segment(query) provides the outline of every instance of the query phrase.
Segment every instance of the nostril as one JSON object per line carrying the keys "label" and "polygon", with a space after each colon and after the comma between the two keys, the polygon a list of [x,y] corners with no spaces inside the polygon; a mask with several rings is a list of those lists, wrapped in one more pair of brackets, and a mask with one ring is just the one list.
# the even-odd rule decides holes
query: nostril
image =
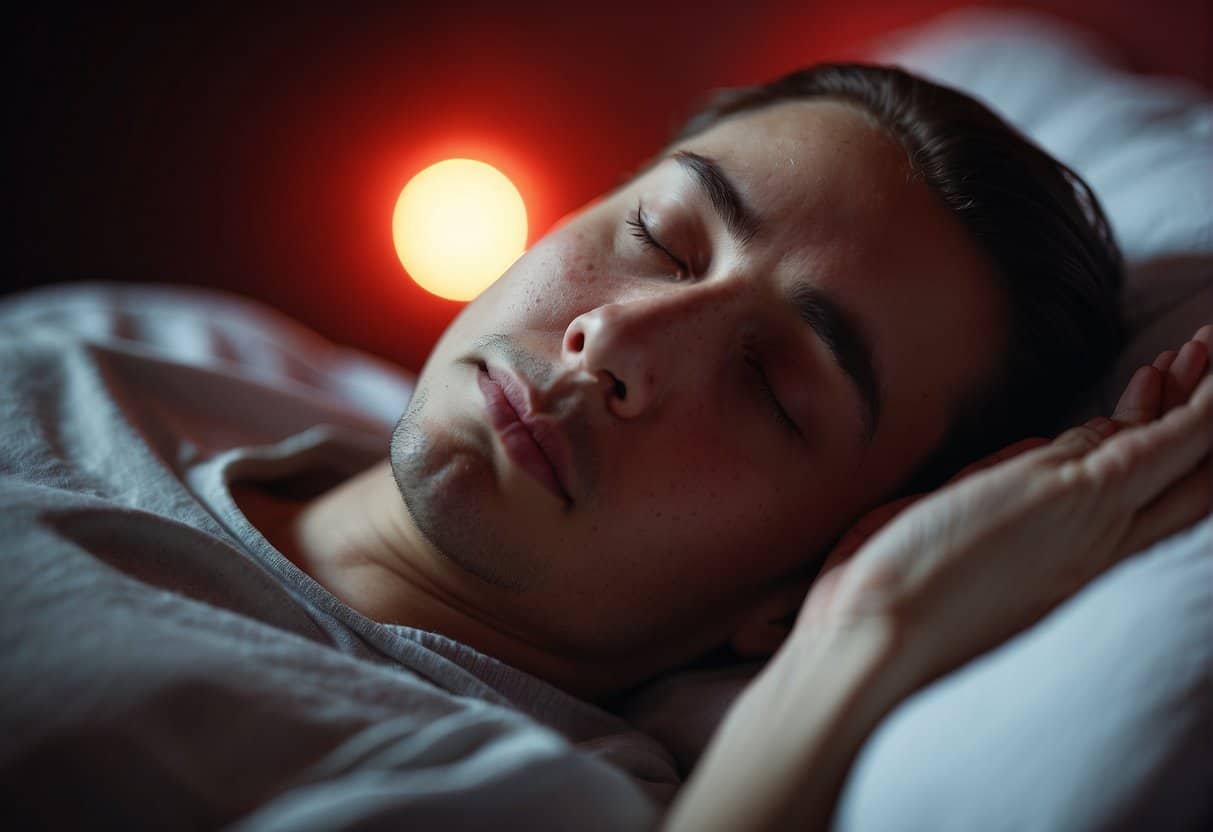
{"label": "nostril", "polygon": [[613,391],[616,397],[620,400],[626,400],[627,392],[627,388],[625,384],[622,380],[615,378],[614,382]]}
{"label": "nostril", "polygon": [[581,352],[584,348],[584,343],[585,337],[583,332],[576,332],[571,338],[569,344],[571,351],[576,352]]}

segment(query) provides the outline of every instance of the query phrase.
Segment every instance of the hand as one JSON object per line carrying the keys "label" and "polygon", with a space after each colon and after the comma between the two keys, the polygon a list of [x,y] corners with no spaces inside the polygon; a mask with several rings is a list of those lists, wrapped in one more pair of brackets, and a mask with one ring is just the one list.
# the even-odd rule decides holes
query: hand
{"label": "hand", "polygon": [[1164,353],[1133,376],[1111,419],[1098,418],[1049,442],[1040,439],[1023,441],[965,470],[935,496],[909,498],[879,508],[861,520],[832,553],[797,622],[796,630],[810,630],[878,608],[915,620],[916,639],[951,644],[931,662],[930,674],[941,673],[1027,626],[1114,562],[1195,521],[1208,511],[1210,500],[1210,380],[1187,402],[1213,354],[1213,326],[1205,326],[1180,351]]}
{"label": "hand", "polygon": [[1213,345],[1213,326],[1198,332],[1199,343],[1159,359],[1134,377],[1111,419],[1094,420],[1053,440],[1024,442],[980,464],[934,495],[888,507],[870,516],[843,543],[803,608],[791,636],[735,702],[667,817],[668,830],[826,828],[846,773],[865,739],[888,711],[917,688],[1023,628],[1119,558],[1191,522],[1208,510],[1211,486],[1209,456],[1213,438],[1213,375],[1196,385]]}
{"label": "hand", "polygon": [[1160,358],[1133,378],[1110,420],[1095,420],[1056,439],[1023,442],[974,467],[935,495],[878,509],[841,543],[832,566],[809,594],[792,634],[736,701],[667,816],[669,830],[825,828],[854,755],[885,713],[923,684],[1018,632],[1120,558],[1189,523],[1207,511],[1211,486],[1209,446],[1213,445],[1213,375],[1196,386],[1213,344],[1213,326],[1201,330],[1196,344]]}

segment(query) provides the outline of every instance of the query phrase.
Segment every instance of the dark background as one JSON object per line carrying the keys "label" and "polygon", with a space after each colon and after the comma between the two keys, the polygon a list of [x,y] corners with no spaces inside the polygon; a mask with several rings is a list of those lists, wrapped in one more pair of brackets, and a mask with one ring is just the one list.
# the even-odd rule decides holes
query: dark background
{"label": "dark background", "polygon": [[[330,337],[418,369],[436,336],[461,307],[416,289],[398,264],[390,236],[391,211],[401,186],[424,165],[452,156],[476,157],[500,167],[518,185],[528,206],[532,242],[558,218],[614,185],[662,144],[696,99],[712,88],[762,81],[816,60],[854,56],[867,39],[964,4],[955,0],[829,3],[810,0],[600,4],[521,2],[400,3],[375,9],[348,4],[202,8],[61,6],[19,15],[9,27],[8,120],[12,229],[10,266],[0,275],[0,294],[49,282],[94,279],[208,285],[264,300]],[[1192,0],[1157,3],[1089,0],[1016,3],[1048,11],[1103,35],[1139,71],[1185,76],[1213,89],[1213,1]]]}

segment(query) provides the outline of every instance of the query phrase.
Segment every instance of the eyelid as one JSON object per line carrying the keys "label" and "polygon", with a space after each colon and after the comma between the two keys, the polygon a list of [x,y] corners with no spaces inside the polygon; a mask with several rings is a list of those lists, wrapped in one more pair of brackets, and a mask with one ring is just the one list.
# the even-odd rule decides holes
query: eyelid
{"label": "eyelid", "polygon": [[647,220],[642,203],[638,200],[636,209],[631,217],[626,220],[626,224],[631,228],[632,236],[638,240],[643,247],[654,249],[672,262],[678,269],[680,278],[693,276],[693,271],[688,264],[678,257],[653,234]]}
{"label": "eyelid", "polygon": [[791,431],[798,437],[804,437],[799,426],[789,413],[781,401],[763,366],[762,362],[755,353],[751,344],[747,343],[743,350],[745,362],[755,375],[756,380],[776,417],[783,427]]}

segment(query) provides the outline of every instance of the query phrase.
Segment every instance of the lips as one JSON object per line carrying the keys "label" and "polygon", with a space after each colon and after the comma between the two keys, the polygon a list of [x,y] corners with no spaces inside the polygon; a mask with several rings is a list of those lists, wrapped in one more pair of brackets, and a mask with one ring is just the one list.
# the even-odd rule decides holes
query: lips
{"label": "lips", "polygon": [[511,461],[535,479],[562,502],[571,503],[572,499],[563,483],[562,472],[567,470],[562,435],[553,423],[534,414],[531,406],[529,389],[519,380],[508,373],[481,365],[477,380],[485,399],[488,417]]}

